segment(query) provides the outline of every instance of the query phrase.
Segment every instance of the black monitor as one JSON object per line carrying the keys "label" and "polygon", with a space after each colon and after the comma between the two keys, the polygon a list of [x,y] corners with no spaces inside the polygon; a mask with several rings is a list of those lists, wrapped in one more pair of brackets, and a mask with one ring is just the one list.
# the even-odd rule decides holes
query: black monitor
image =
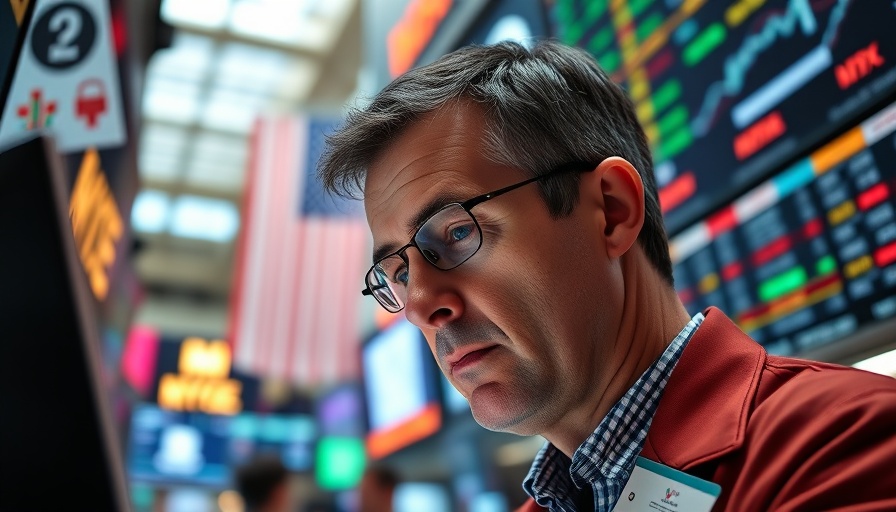
{"label": "black monitor", "polygon": [[0,149],[0,327],[3,341],[0,345],[0,477],[0,510],[129,510],[120,446],[101,381],[101,358],[96,316],[87,281],[77,256],[70,220],[64,170],[50,138],[34,138],[15,147]]}
{"label": "black monitor", "polygon": [[4,108],[21,51],[27,31],[21,28],[29,26],[34,7],[35,1],[28,2],[14,1],[9,3],[4,2],[0,3],[0,119],[2,119]]}

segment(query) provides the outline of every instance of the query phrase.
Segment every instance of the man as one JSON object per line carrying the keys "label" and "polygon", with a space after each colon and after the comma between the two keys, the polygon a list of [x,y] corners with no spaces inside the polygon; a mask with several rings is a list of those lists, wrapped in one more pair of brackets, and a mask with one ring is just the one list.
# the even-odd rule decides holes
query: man
{"label": "man", "polygon": [[[543,436],[548,442],[535,460],[523,487],[532,498],[523,509],[611,511],[617,504],[641,457],[689,474],[697,486],[722,488],[712,510],[896,510],[896,380],[831,365],[769,356],[716,308],[689,316],[674,291],[671,266],[647,141],[627,98],[584,51],[545,41],[529,50],[515,43],[465,48],[397,78],[362,109],[350,113],[344,127],[332,137],[320,172],[329,189],[346,194],[362,191],[374,243],[373,265],[363,289],[389,311],[401,311],[422,330],[446,378],[469,400],[475,419],[488,429]],[[626,503],[637,493],[626,491]]]}
{"label": "man", "polygon": [[291,498],[289,492],[288,473],[279,456],[274,454],[258,454],[237,469],[235,473],[235,480],[236,488],[243,499],[246,512],[286,512],[292,510]]}
{"label": "man", "polygon": [[377,465],[371,465],[364,471],[358,489],[358,512],[392,512],[395,489],[399,482],[398,475],[391,469],[385,466]]}

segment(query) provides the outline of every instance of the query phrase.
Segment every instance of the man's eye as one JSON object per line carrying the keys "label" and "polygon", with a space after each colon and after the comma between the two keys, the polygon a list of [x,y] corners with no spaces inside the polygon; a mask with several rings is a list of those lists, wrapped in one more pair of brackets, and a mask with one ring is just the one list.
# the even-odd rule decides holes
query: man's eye
{"label": "man's eye", "polygon": [[473,230],[473,226],[469,224],[458,226],[449,231],[449,236],[451,241],[459,241],[464,239],[470,235]]}
{"label": "man's eye", "polygon": [[408,274],[407,267],[400,267],[396,272],[393,279],[393,282],[404,285],[407,285],[408,279]]}

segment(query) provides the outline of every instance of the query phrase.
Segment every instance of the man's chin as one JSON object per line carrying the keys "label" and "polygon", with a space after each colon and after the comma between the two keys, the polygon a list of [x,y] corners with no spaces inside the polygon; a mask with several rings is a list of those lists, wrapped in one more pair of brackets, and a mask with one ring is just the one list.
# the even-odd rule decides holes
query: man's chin
{"label": "man's chin", "polygon": [[512,396],[496,382],[480,386],[474,390],[469,399],[472,414],[476,422],[488,430],[523,435],[535,435],[539,433],[539,429],[535,426],[533,421],[537,408],[532,406],[524,396]]}

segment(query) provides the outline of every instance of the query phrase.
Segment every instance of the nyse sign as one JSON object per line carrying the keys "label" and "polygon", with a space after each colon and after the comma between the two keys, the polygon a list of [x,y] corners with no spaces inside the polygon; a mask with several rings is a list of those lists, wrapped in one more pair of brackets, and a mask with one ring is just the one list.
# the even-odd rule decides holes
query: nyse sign
{"label": "nyse sign", "polygon": [[160,378],[158,392],[158,403],[163,408],[182,411],[198,411],[213,414],[233,415],[242,410],[243,404],[241,399],[242,382],[228,377],[231,367],[231,352],[228,344],[221,340],[208,341],[194,337],[183,340],[178,359],[178,373],[165,373]]}

